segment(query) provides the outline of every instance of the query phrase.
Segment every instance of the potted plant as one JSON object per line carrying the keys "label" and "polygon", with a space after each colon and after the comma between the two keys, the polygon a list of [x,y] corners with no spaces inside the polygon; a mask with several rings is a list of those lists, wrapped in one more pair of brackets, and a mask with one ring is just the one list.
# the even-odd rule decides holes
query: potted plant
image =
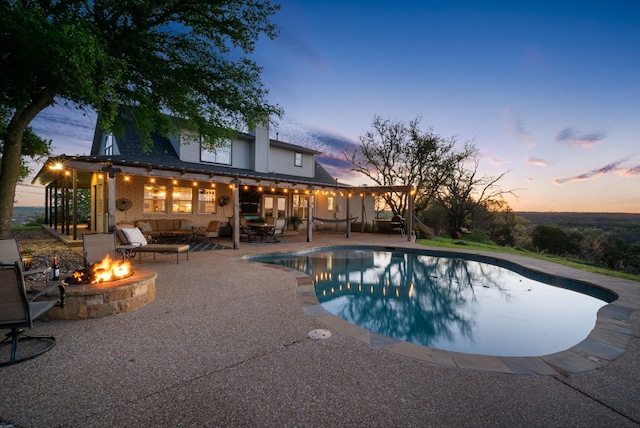
{"label": "potted plant", "polygon": [[261,216],[257,216],[253,221],[253,222],[261,224],[266,224],[267,222],[265,218]]}
{"label": "potted plant", "polygon": [[299,229],[300,224],[302,223],[302,219],[301,217],[297,215],[294,215],[289,218],[289,222],[292,226],[295,231],[298,231]]}
{"label": "potted plant", "polygon": [[21,247],[20,252],[23,266],[23,270],[26,271],[30,269],[33,261],[33,250],[29,249],[22,249]]}

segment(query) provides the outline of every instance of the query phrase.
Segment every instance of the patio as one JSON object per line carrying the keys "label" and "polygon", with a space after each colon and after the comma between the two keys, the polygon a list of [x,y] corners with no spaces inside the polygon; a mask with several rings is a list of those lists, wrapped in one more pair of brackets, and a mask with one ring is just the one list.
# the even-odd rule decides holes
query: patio
{"label": "patio", "polygon": [[[0,421],[9,421],[21,426],[149,426],[153,425],[224,426],[637,426],[640,422],[640,323],[638,312],[632,313],[630,327],[620,323],[620,332],[629,327],[632,331],[625,354],[596,370],[563,376],[515,375],[489,371],[447,367],[392,353],[350,337],[306,315],[296,294],[301,275],[270,266],[241,261],[243,255],[297,250],[328,245],[418,246],[397,235],[354,233],[349,240],[338,234],[315,234],[310,244],[303,235],[288,236],[282,243],[258,245],[242,244],[240,249],[196,252],[177,267],[172,257],[145,258],[142,267],[158,272],[155,300],[135,311],[102,318],[77,321],[38,322],[31,333],[55,335],[58,346],[34,360],[0,370],[2,386],[0,390]],[[626,301],[636,308],[640,303],[640,284],[535,261],[531,263],[603,285],[627,290]],[[318,341],[307,337],[310,330],[327,327],[333,336]]]}

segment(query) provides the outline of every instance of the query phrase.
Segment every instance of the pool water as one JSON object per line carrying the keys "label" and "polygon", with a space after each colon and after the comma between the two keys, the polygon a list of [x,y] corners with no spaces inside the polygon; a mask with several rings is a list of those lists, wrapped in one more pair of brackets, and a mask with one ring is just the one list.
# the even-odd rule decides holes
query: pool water
{"label": "pool water", "polygon": [[532,272],[514,264],[480,256],[388,249],[341,248],[295,254],[262,256],[251,259],[294,268],[304,272],[313,279],[318,300],[327,311],[365,329],[403,341],[450,351],[497,356],[539,356],[565,350],[584,340],[594,327],[598,310],[616,297],[612,294],[589,285]]}

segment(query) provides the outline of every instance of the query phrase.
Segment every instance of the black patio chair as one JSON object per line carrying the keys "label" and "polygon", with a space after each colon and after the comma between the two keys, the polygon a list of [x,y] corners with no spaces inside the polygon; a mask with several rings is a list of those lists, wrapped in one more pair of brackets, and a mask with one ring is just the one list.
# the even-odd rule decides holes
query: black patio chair
{"label": "black patio chair", "polygon": [[25,271],[25,267],[23,263],[18,244],[17,240],[14,238],[0,240],[0,263],[8,264],[12,264],[19,261],[20,266],[23,271],[23,275],[41,274],[43,272],[40,270],[35,270]]}
{"label": "black patio chair", "polygon": [[404,222],[404,218],[398,215],[394,215],[391,220],[391,222],[389,232],[389,236],[390,235],[395,232],[399,233],[402,236],[406,235],[405,234]]}
{"label": "black patio chair", "polygon": [[[0,329],[10,329],[5,338],[0,344],[0,367],[19,363],[36,357],[51,349],[55,344],[55,338],[51,336],[30,336],[24,333],[25,329],[31,329],[34,321],[55,306],[64,307],[65,289],[62,284],[52,284],[31,297],[27,296],[21,265],[16,261],[14,264],[0,264]],[[60,300],[34,301],[38,298],[55,288],[59,288]],[[19,345],[27,341],[35,345],[28,347],[26,352],[19,352]],[[5,359],[7,353],[5,349],[10,346],[9,357]]]}

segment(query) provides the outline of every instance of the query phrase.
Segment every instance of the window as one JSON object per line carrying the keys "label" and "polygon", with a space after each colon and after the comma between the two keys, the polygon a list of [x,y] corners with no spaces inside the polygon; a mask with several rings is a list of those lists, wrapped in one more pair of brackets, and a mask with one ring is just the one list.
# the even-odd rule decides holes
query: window
{"label": "window", "polygon": [[199,213],[204,214],[211,214],[216,213],[216,194],[215,189],[199,189]]}
{"label": "window", "polygon": [[302,157],[302,153],[300,152],[295,152],[294,163],[294,165],[298,167],[302,167],[303,160]]}
{"label": "window", "polygon": [[334,211],[334,198],[333,196],[329,196],[328,198],[327,196],[327,210],[330,211]]}
{"label": "window", "polygon": [[293,215],[298,216],[303,219],[308,219],[308,197],[309,196],[305,195],[293,194]]}
{"label": "window", "polygon": [[144,185],[144,207],[143,209],[145,213],[162,212],[166,212],[166,186],[160,185]]}
{"label": "window", "polygon": [[110,133],[105,136],[104,150],[104,154],[108,156],[113,154],[114,139],[113,134]]}
{"label": "window", "polygon": [[192,213],[192,188],[188,187],[174,187],[172,195],[172,212],[177,213]]}
{"label": "window", "polygon": [[227,165],[231,165],[231,141],[229,140],[221,146],[213,149],[208,149],[202,146],[201,142],[201,161],[205,162],[223,164]]}

